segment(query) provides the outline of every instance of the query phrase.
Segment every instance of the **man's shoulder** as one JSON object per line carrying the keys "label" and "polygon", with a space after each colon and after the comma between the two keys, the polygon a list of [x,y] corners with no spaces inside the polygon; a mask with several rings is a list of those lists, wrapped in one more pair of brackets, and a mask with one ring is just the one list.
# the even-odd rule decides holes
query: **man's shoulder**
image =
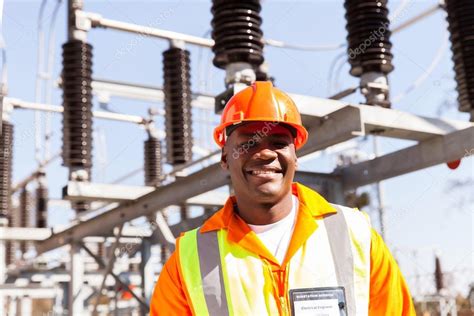
{"label": "man's shoulder", "polygon": [[211,214],[204,214],[199,217],[194,218],[189,220],[188,222],[184,222],[184,226],[182,223],[181,232],[179,238],[183,237],[185,235],[189,236],[201,232],[205,232],[215,230],[223,224],[223,217],[222,219],[223,208],[222,208]]}
{"label": "man's shoulder", "polygon": [[353,222],[354,224],[363,225],[367,225],[371,228],[370,218],[366,212],[362,211],[357,208],[354,208],[342,205],[330,203],[338,212],[342,212],[347,221]]}

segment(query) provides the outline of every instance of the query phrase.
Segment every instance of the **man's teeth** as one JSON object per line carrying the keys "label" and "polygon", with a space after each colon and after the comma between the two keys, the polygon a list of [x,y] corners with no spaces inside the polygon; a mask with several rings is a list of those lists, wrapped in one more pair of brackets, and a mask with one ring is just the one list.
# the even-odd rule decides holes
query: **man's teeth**
{"label": "man's teeth", "polygon": [[251,171],[252,176],[253,175],[266,174],[271,174],[278,173],[277,171],[273,170],[267,170],[263,171],[259,170],[255,170]]}

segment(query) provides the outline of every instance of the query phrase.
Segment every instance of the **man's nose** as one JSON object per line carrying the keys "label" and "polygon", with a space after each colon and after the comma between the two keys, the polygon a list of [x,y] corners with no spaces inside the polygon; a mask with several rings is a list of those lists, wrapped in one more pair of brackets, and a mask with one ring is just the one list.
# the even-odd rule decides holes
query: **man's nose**
{"label": "man's nose", "polygon": [[254,155],[254,158],[257,159],[265,160],[274,159],[278,157],[277,153],[271,149],[267,146],[260,146],[257,151]]}

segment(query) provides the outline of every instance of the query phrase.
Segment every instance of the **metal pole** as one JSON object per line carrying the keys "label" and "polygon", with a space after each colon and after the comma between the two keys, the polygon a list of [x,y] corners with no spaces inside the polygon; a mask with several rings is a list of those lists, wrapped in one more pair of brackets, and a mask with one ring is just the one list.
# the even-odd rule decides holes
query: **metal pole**
{"label": "metal pole", "polygon": [[[11,103],[14,108],[25,109],[39,110],[43,111],[52,112],[63,113],[63,108],[62,106],[47,104],[27,102],[17,99],[9,98],[5,98],[5,101]],[[146,120],[143,117],[139,116],[124,114],[109,112],[97,111],[93,111],[93,117],[97,118],[116,121],[128,122],[138,124],[144,124]]]}
{"label": "metal pole", "polygon": [[86,18],[89,18],[93,27],[98,27],[107,28],[133,33],[137,33],[141,35],[156,37],[169,40],[181,40],[187,43],[211,48],[214,44],[213,40],[170,31],[162,30],[151,27],[138,25],[135,24],[118,21],[103,18],[98,14],[86,12],[83,12]]}
{"label": "metal pole", "polygon": [[84,298],[81,292],[83,286],[84,276],[84,257],[81,251],[81,245],[78,243],[72,243],[70,251],[70,260],[71,258],[70,267],[70,276],[68,302],[68,311],[69,315],[73,316],[78,315],[83,315],[84,311],[83,309],[84,305]]}
{"label": "metal pole", "polygon": [[21,303],[21,316],[30,316],[35,314],[33,314],[32,305],[32,298],[28,296],[23,296],[20,301]]}
{"label": "metal pole", "polygon": [[77,29],[77,17],[76,13],[82,11],[83,7],[83,0],[68,0],[68,5],[67,10],[68,16],[67,31],[69,41],[74,40],[79,40],[85,42],[87,36],[87,32]]}
{"label": "metal pole", "polygon": [[[122,281],[120,277],[113,272],[109,272],[114,278],[117,283],[126,288],[137,301],[143,306],[149,310],[149,305],[140,297],[134,292],[126,282]],[[86,245],[82,244],[81,245],[83,249],[97,262],[100,268],[105,268],[105,264],[103,260],[94,254]]]}
{"label": "metal pole", "polygon": [[[152,294],[154,281],[153,279],[154,275],[152,267],[150,260],[151,256],[151,242],[149,238],[143,238],[141,245],[141,255],[140,270],[142,290],[142,295],[149,304]],[[142,304],[140,311],[141,311],[141,315],[145,316],[149,312]]]}
{"label": "metal pole", "polygon": [[[378,204],[378,210],[380,225],[380,234],[386,243],[387,242],[386,237],[386,233],[385,216],[383,198],[383,190],[381,181],[377,181],[375,184]],[[374,134],[373,139],[373,146],[374,156],[377,157],[379,156],[378,145],[378,138]]]}
{"label": "metal pole", "polygon": [[93,315],[96,315],[98,303],[99,303],[99,299],[105,286],[106,280],[108,276],[112,270],[115,262],[116,257],[115,255],[115,251],[120,243],[120,237],[121,237],[124,224],[122,223],[119,228],[117,235],[116,234],[116,239],[111,249],[111,257],[109,261],[105,270],[103,279],[100,287],[98,293],[98,297],[96,301],[95,302],[93,309]]}

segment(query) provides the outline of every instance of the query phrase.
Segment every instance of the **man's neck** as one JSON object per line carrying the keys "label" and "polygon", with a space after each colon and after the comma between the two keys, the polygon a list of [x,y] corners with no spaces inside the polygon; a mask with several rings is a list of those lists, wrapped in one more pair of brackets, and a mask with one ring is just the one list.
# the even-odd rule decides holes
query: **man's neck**
{"label": "man's neck", "polygon": [[265,225],[274,223],[284,218],[290,213],[293,206],[292,195],[291,191],[277,202],[269,203],[261,203],[237,196],[236,197],[238,210],[238,214],[246,223],[256,225]]}

